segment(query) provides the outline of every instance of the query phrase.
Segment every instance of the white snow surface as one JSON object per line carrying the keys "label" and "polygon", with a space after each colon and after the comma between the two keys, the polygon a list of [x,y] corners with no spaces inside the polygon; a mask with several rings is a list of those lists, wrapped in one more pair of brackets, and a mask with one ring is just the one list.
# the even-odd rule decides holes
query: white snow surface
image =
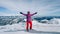
{"label": "white snow surface", "polygon": [[[38,21],[35,20],[31,22],[33,23],[33,29],[32,30],[29,30],[29,32],[27,32],[25,27],[26,27],[26,23],[21,22],[17,24],[12,24],[12,25],[5,25],[5,26],[0,26],[0,34],[38,34],[38,33],[41,33],[41,34],[46,32],[60,32],[60,24],[43,24],[43,23],[39,23]],[[52,21],[55,21],[55,20],[58,21],[60,23],[60,19],[52,19]],[[48,34],[48,33],[46,33],[46,34]],[[41,32],[43,32],[41,33]]]}

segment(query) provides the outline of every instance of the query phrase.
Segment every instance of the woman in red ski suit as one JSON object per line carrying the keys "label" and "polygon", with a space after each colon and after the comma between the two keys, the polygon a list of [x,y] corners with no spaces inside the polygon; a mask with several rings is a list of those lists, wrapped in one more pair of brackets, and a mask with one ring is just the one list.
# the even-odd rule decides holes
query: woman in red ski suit
{"label": "woman in red ski suit", "polygon": [[21,12],[19,13],[21,14],[25,16],[26,16],[27,19],[26,24],[26,29],[28,32],[29,23],[30,25],[30,31],[32,28],[32,21],[31,16],[35,15],[36,14],[38,13],[36,12],[32,14],[31,15],[29,11],[28,10],[27,14],[25,14]]}

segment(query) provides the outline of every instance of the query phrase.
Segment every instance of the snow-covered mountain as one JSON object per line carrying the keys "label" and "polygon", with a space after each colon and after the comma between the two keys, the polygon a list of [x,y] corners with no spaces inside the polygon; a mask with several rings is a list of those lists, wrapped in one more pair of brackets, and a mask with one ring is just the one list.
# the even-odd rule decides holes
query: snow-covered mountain
{"label": "snow-covered mountain", "polygon": [[[4,25],[11,24],[9,25],[16,23],[23,22],[27,21],[26,20],[25,17],[19,16],[0,16],[0,25]],[[39,22],[40,23],[47,23],[52,24],[53,22],[57,24],[59,24],[59,22],[60,16],[56,17],[57,16],[48,16],[44,17],[36,17],[31,19],[34,20],[35,20]],[[25,20],[26,21],[24,21],[24,20]]]}
{"label": "snow-covered mountain", "polygon": [[[33,24],[33,29],[28,32],[27,33],[25,26],[26,28],[26,22],[25,24],[26,20],[26,19],[22,17],[16,16],[11,16],[13,17],[9,16],[10,17],[6,16],[7,17],[2,16],[4,17],[0,17],[0,26],[1,24],[0,29],[0,33],[3,34],[21,34],[19,33],[26,34],[24,33],[29,34],[41,34],[39,33],[44,34],[48,34],[48,33],[52,34],[56,33],[56,34],[60,33],[60,18],[55,18],[57,17],[52,18],[48,17],[47,18],[43,17],[44,18],[40,17],[39,20],[37,16],[35,19],[34,17],[32,22]],[[47,19],[48,18],[50,19]],[[3,25],[3,26],[2,27],[2,25]]]}

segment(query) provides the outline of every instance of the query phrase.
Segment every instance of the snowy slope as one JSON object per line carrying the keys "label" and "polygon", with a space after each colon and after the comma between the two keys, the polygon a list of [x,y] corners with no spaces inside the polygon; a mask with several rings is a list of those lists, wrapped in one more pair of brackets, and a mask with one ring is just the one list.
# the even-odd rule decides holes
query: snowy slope
{"label": "snowy slope", "polygon": [[[49,33],[47,32],[60,32],[60,19],[55,18],[53,19],[49,20],[51,21],[45,20],[41,20],[43,21],[47,21],[47,23],[39,23],[38,21],[34,20],[32,21],[33,25],[33,29],[28,32],[27,33],[25,26],[26,28],[26,23],[24,22],[20,22],[15,24],[9,25],[9,24],[4,26],[0,26],[0,33],[3,34],[9,34],[9,33],[13,34],[14,32],[14,34],[19,33],[17,34],[23,33],[24,34],[24,33],[28,34],[29,33],[30,34],[35,33],[39,33],[43,32],[41,33],[45,32]],[[53,24],[48,24],[48,23],[52,23]],[[23,20],[26,21],[26,19]],[[16,22],[16,19],[15,20]],[[57,25],[57,23],[58,23],[58,24]]]}
{"label": "snowy slope", "polygon": [[53,32],[51,33],[56,32],[54,33],[60,32],[60,24],[46,24],[40,23],[34,20],[33,23],[33,29],[28,32],[25,30],[26,23],[21,22],[17,24],[8,25],[2,26],[0,26],[0,33],[3,34],[21,34],[19,33],[26,34],[24,33],[29,34],[35,34],[44,33],[48,33]]}

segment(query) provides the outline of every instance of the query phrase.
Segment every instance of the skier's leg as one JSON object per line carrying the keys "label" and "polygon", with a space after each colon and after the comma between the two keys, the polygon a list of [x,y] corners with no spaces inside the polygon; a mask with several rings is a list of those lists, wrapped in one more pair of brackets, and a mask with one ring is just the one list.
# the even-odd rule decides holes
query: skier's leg
{"label": "skier's leg", "polygon": [[26,29],[28,32],[28,27],[29,25],[27,21],[26,25]]}
{"label": "skier's leg", "polygon": [[30,21],[30,31],[32,28],[32,21]]}

